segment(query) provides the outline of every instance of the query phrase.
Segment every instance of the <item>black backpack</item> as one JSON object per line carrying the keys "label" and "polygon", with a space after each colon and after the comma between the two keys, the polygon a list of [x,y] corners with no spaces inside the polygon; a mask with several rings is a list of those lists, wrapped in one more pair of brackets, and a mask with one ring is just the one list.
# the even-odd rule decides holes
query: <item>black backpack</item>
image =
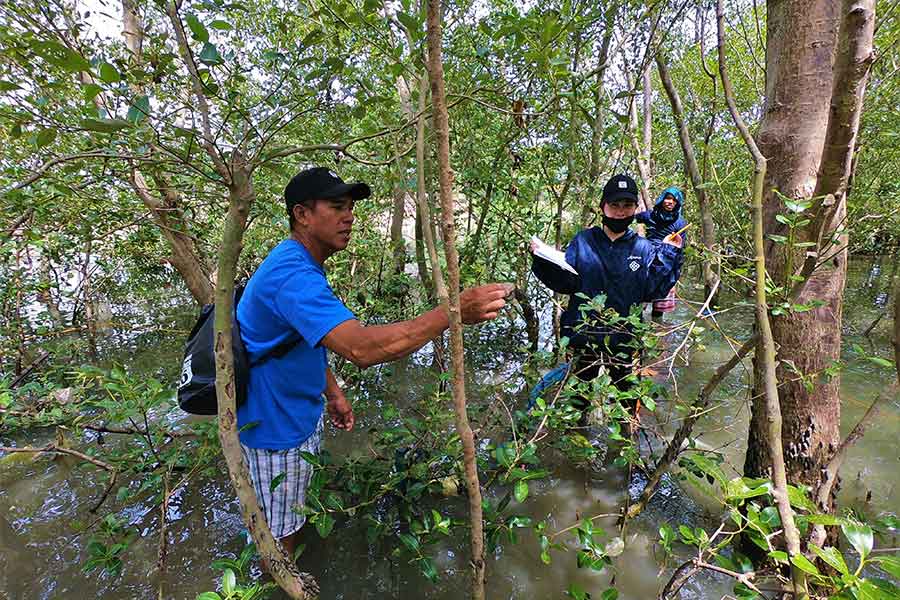
{"label": "black backpack", "polygon": [[[217,401],[215,383],[214,325],[215,319],[214,304],[207,304],[202,307],[200,315],[190,333],[185,348],[180,381],[177,392],[177,397],[180,408],[186,412],[198,415],[217,415]],[[246,401],[250,368],[260,365],[270,358],[284,356],[299,342],[300,338],[285,341],[251,364],[240,333],[240,326],[236,317],[237,307],[244,291],[244,285],[235,285],[232,315],[232,348],[236,389],[236,402],[238,407]]]}

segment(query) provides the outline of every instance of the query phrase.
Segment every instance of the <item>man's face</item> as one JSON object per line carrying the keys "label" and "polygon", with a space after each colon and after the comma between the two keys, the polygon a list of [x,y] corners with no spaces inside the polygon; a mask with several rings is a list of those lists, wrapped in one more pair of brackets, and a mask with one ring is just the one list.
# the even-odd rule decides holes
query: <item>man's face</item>
{"label": "man's face", "polygon": [[608,217],[618,219],[627,218],[634,215],[637,207],[637,203],[631,200],[623,199],[618,199],[614,200],[608,201],[603,205],[603,212]]}
{"label": "man's face", "polygon": [[294,215],[298,225],[310,237],[332,253],[342,250],[347,246],[350,240],[354,219],[353,210],[355,201],[348,196],[338,198],[317,200],[310,207],[298,205],[294,207]]}
{"label": "man's face", "polygon": [[675,199],[671,194],[667,194],[664,198],[662,203],[662,207],[669,212],[675,210],[677,203]]}

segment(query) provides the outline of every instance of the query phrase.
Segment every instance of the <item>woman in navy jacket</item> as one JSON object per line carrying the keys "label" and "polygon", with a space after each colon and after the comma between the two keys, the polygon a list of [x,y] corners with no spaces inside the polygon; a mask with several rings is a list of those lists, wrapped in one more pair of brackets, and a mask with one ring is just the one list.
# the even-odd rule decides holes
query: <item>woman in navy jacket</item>
{"label": "woman in navy jacket", "polygon": [[[634,180],[626,175],[615,175],[604,186],[601,202],[602,227],[593,227],[579,232],[566,247],[565,259],[579,274],[573,274],[540,257],[533,255],[532,270],[539,280],[554,292],[570,295],[568,306],[561,316],[561,334],[569,338],[569,346],[573,355],[574,374],[584,381],[597,377],[600,366],[605,366],[615,385],[622,390],[630,387],[629,377],[635,357],[634,336],[630,328],[604,322],[594,310],[582,316],[580,308],[587,300],[580,295],[593,298],[600,294],[606,294],[605,307],[613,309],[622,317],[627,316],[633,307],[665,296],[678,279],[683,258],[681,236],[668,236],[660,243],[651,242],[630,230],[637,206],[638,191]],[[588,408],[586,402],[579,409]]]}
{"label": "woman in navy jacket", "polygon": [[[635,215],[635,220],[646,227],[646,238],[652,241],[661,242],[667,236],[684,228],[688,224],[682,215],[682,210],[684,199],[682,192],[676,187],[667,187],[658,197],[652,210],[640,212]],[[652,306],[652,318],[657,319],[661,318],[664,313],[673,311],[675,307],[675,290],[674,285],[667,296],[662,296],[654,300]],[[683,234],[682,239],[683,244],[687,244],[687,237]]]}

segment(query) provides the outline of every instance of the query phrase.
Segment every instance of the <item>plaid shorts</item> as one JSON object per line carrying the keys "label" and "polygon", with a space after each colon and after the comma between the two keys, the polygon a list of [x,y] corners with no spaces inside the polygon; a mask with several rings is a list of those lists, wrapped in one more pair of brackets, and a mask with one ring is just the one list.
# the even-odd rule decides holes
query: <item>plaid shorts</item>
{"label": "plaid shorts", "polygon": [[[323,421],[321,417],[314,433],[298,447],[282,450],[256,449],[241,445],[244,459],[248,465],[258,500],[274,537],[284,538],[301,529],[307,517],[292,510],[293,507],[302,508],[305,502],[306,491],[314,468],[301,457],[300,451],[317,454],[320,450]],[[272,481],[283,475],[274,492],[271,488]]]}

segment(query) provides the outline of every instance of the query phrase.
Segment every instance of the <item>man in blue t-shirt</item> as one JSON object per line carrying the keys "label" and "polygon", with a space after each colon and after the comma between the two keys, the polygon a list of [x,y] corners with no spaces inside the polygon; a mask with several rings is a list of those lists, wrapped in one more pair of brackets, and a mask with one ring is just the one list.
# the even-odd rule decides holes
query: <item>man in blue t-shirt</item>
{"label": "man in blue t-shirt", "polygon": [[[301,452],[318,452],[325,408],[335,428],[351,431],[355,422],[352,408],[328,366],[327,349],[337,353],[362,368],[402,358],[441,334],[450,325],[445,307],[437,307],[412,320],[377,326],[364,327],[335,295],[328,283],[323,265],[330,256],[348,246],[354,220],[353,210],[355,201],[367,198],[371,192],[365,183],[346,184],[328,168],[318,167],[302,171],[287,184],[284,196],[291,229],[290,236],[271,251],[249,281],[237,308],[237,316],[251,363],[286,342],[297,341],[286,354],[271,357],[250,370],[247,401],[237,409],[240,439],[259,502],[274,536],[280,540],[289,556],[293,556],[305,517],[291,510],[303,505],[312,467],[301,458]],[[496,318],[511,287],[493,283],[465,290],[459,295],[462,322],[472,324]]]}

